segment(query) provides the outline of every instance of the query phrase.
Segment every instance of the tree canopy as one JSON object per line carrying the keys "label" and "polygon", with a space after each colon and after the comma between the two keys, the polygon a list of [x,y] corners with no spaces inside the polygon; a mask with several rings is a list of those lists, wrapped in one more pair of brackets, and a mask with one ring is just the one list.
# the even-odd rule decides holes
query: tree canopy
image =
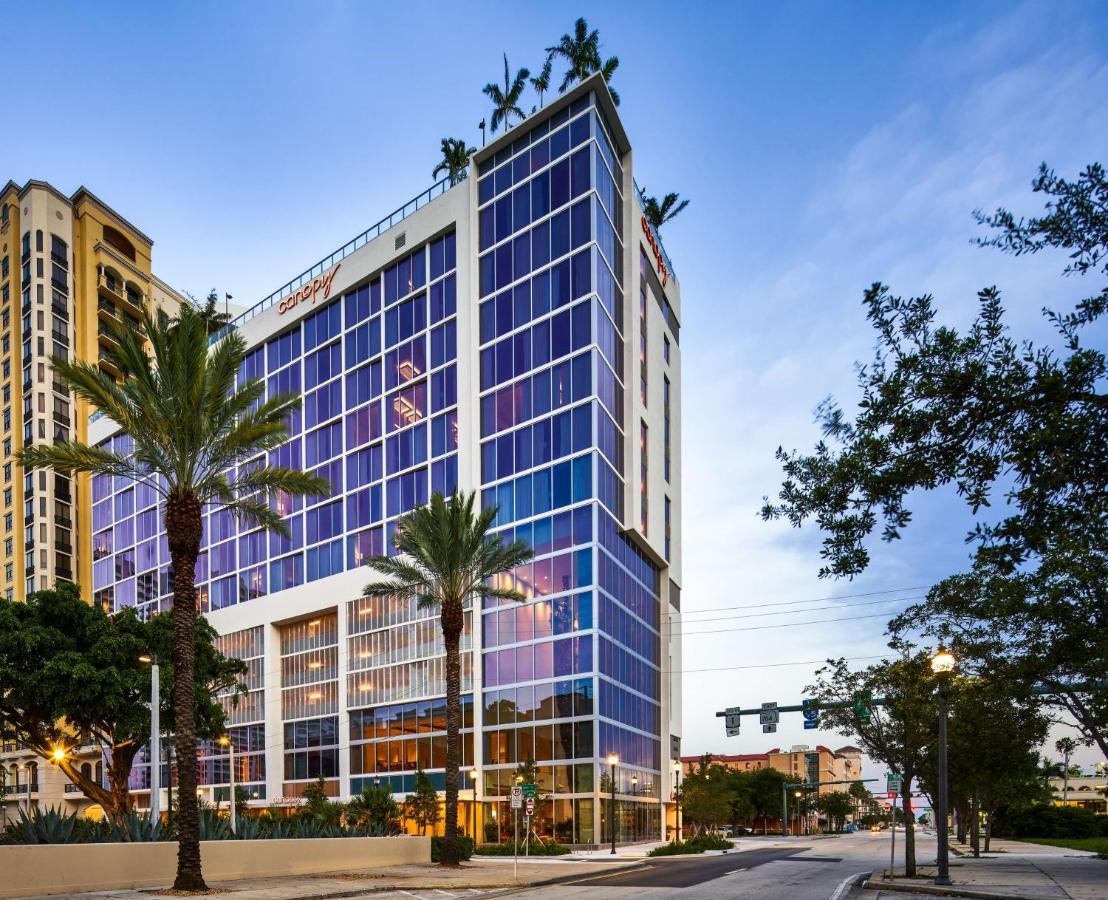
{"label": "tree canopy", "polygon": [[[1075,302],[1043,300],[1043,315],[1055,338],[1046,341],[1014,336],[996,286],[979,291],[977,315],[967,329],[939,324],[937,304],[930,295],[902,298],[877,282],[866,291],[863,304],[878,341],[874,360],[858,368],[859,399],[854,415],[829,398],[816,411],[824,436],[810,453],[778,451],[785,477],[776,501],[766,500],[761,515],[800,526],[813,519],[823,534],[821,577],[853,577],[868,568],[872,537],[895,541],[911,523],[914,493],[953,487],[976,520],[966,539],[972,548],[970,572],[953,574],[930,590],[927,599],[892,622],[894,635],[924,634],[949,641],[967,671],[1043,685],[1052,691],[1052,701],[1073,715],[1085,738],[1108,755],[1108,631],[1102,623],[1108,604],[1108,457],[1108,367],[1097,327],[1108,307],[1108,285]],[[976,243],[1018,256],[1052,250],[1067,254],[1064,276],[1108,276],[1108,181],[1101,165],[1093,164],[1069,181],[1043,165],[1031,187],[1045,199],[1044,215],[1023,219],[1004,209],[975,218],[990,231]]]}
{"label": "tree canopy", "polygon": [[[168,612],[142,622],[130,608],[112,616],[82,600],[77,587],[63,581],[54,589],[33,593],[24,602],[0,600],[0,724],[6,732],[61,769],[90,798],[98,802],[109,816],[117,820],[132,807],[128,780],[135,757],[149,739],[151,671],[138,657],[154,652],[163,664],[160,668],[162,727],[171,732],[175,723],[172,693],[174,674],[171,658],[172,628]],[[196,635],[196,703],[198,736],[214,739],[224,731],[225,712],[216,695],[242,690],[240,679],[246,670],[243,662],[223,657],[214,647],[215,632],[205,620],[199,620]],[[54,749],[72,750],[87,742],[107,747],[107,789],[81,772],[79,761],[71,756],[55,761]]]}

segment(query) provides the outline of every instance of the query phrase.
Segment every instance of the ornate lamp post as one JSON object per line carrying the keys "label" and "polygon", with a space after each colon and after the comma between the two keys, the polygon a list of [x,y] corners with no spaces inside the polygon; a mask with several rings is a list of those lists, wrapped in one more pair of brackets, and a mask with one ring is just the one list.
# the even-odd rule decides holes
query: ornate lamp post
{"label": "ornate lamp post", "polygon": [[935,885],[948,885],[952,884],[949,874],[948,817],[947,807],[948,803],[947,730],[947,698],[946,691],[949,678],[955,667],[955,658],[941,646],[931,661],[931,668],[938,681],[939,717],[938,740],[939,744],[938,767],[938,788],[935,815],[938,842],[937,857],[937,874],[934,881]]}
{"label": "ornate lamp post", "polygon": [[227,747],[229,751],[229,779],[230,801],[230,826],[233,834],[237,834],[235,783],[234,760],[234,750],[232,742],[228,736],[224,736],[219,739],[218,743],[223,746]]}

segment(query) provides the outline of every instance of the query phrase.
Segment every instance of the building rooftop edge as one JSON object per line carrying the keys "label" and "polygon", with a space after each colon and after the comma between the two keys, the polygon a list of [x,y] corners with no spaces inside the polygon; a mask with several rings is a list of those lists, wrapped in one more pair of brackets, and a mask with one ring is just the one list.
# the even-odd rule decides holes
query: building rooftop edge
{"label": "building rooftop edge", "polygon": [[114,208],[105,202],[82,184],[73,194],[68,196],[49,182],[41,179],[29,179],[21,186],[10,178],[0,193],[5,193],[10,190],[15,190],[20,199],[30,190],[37,187],[49,191],[62,201],[71,205],[75,205],[86,198],[123,224],[142,240],[152,247],[154,242],[150,237]]}

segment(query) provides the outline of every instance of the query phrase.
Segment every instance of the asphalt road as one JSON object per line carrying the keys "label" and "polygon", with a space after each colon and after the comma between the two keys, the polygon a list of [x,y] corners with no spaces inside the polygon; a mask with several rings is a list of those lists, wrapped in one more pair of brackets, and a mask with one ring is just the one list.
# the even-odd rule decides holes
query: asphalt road
{"label": "asphalt road", "polygon": [[[756,898],[762,900],[847,900],[856,893],[846,883],[854,876],[887,867],[889,858],[889,832],[874,834],[867,832],[837,837],[741,838],[735,851],[720,855],[650,859],[644,868],[608,876],[594,877],[522,892],[520,896],[531,898],[578,898],[582,900],[618,900],[622,898],[657,898],[681,896],[682,900],[731,900],[735,898]],[[934,837],[917,832],[917,858],[922,861],[934,857]],[[897,833],[897,864],[902,865],[903,831]]]}

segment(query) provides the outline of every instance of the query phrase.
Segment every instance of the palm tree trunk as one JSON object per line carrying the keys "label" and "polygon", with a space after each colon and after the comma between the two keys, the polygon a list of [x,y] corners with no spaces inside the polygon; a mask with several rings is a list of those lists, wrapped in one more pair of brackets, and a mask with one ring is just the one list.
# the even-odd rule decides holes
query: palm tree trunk
{"label": "palm tree trunk", "polygon": [[194,579],[202,528],[200,505],[195,496],[174,494],[168,498],[165,517],[167,535],[173,570],[174,598],[172,614],[173,640],[175,740],[178,765],[178,864],[174,890],[207,890],[202,873],[199,842],[197,791],[198,769],[196,748],[195,699],[195,657],[197,602]]}
{"label": "palm tree trunk", "polygon": [[445,647],[447,738],[445,778],[445,819],[440,861],[443,866],[458,866],[460,862],[458,835],[458,793],[460,758],[461,707],[460,700],[460,637],[463,629],[464,617],[461,602],[443,604],[441,619]]}

